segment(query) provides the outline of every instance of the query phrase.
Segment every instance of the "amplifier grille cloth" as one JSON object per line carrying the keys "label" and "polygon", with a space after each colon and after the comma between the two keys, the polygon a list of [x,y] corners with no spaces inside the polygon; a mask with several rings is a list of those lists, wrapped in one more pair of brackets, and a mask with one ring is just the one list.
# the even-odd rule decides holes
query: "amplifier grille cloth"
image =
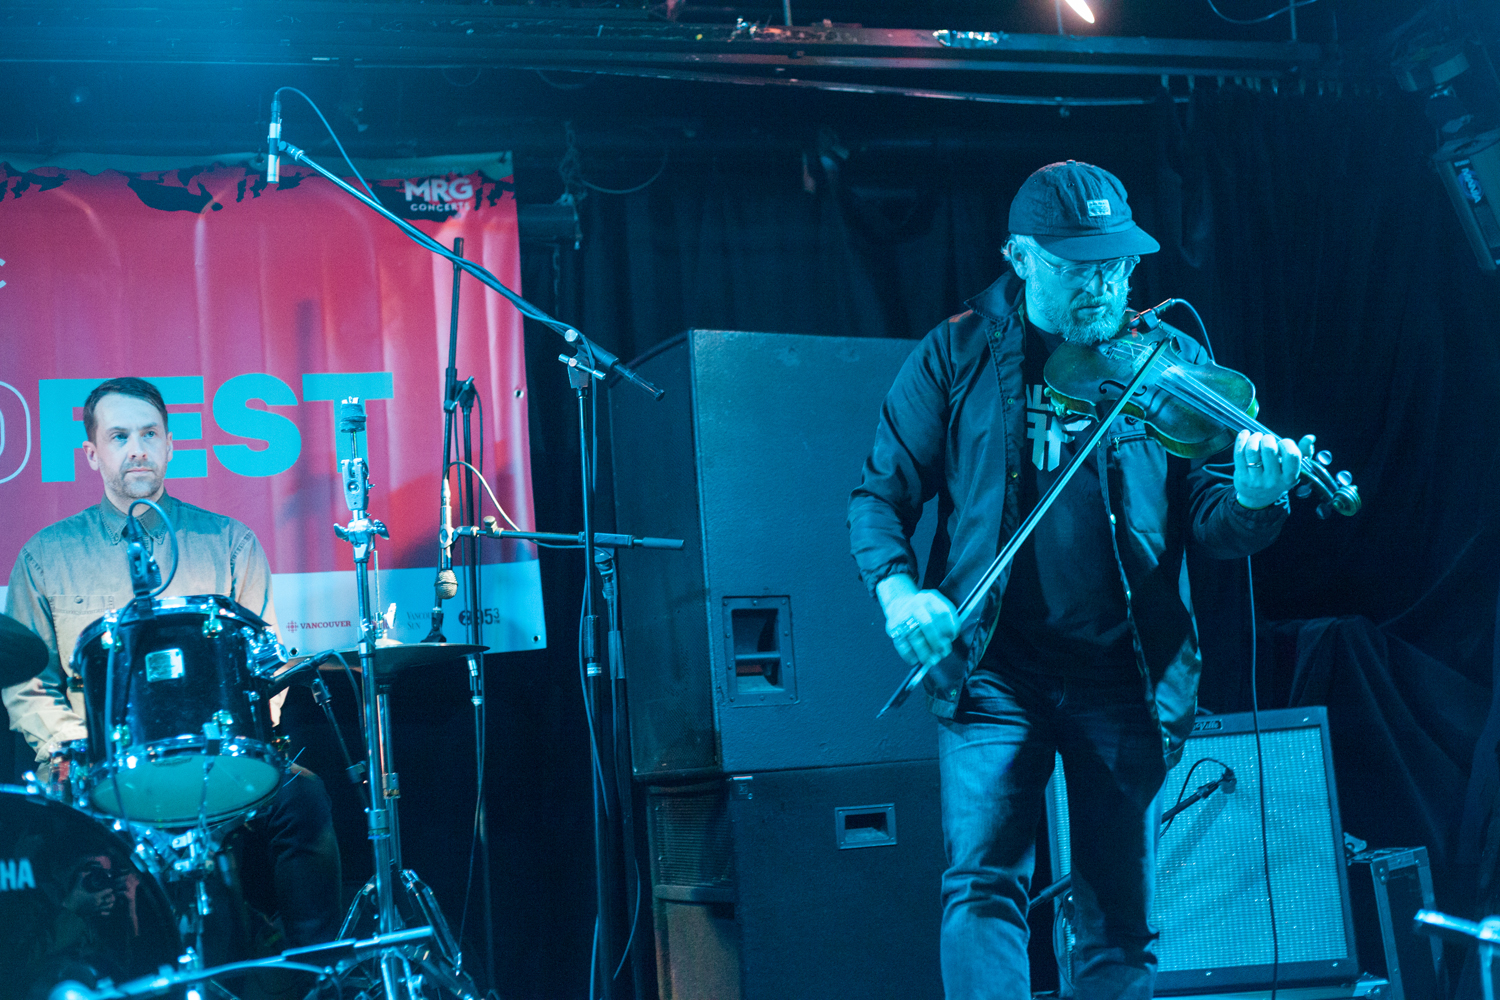
{"label": "amplifier grille cloth", "polygon": [[[1168,775],[1161,794],[1163,809],[1172,805],[1192,763],[1208,756],[1233,767],[1239,783],[1234,793],[1217,792],[1179,815],[1159,842],[1154,920],[1159,929],[1159,971],[1269,964],[1272,960],[1271,932],[1262,861],[1255,740],[1253,733],[1196,736],[1188,741],[1181,761]],[[1266,810],[1280,962],[1347,959],[1338,865],[1342,863],[1339,831],[1333,831],[1320,729],[1313,727],[1262,731],[1263,754],[1268,772]],[[1051,789],[1060,823],[1054,842],[1063,873],[1071,870],[1068,817],[1059,756]],[[1221,768],[1210,762],[1198,767],[1185,794],[1220,776]]]}

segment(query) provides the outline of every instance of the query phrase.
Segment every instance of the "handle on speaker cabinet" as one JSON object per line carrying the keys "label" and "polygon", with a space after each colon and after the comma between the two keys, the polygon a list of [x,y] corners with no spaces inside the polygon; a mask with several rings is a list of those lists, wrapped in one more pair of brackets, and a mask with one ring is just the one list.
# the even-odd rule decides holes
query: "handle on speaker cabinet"
{"label": "handle on speaker cabinet", "polygon": [[836,845],[840,849],[846,849],[883,846],[894,846],[897,842],[895,805],[891,803],[874,805],[834,807]]}
{"label": "handle on speaker cabinet", "polygon": [[722,602],[726,664],[725,691],[729,707],[743,707],[795,703],[797,699],[796,674],[793,652],[790,598],[786,596],[761,596],[757,597],[725,597]]}

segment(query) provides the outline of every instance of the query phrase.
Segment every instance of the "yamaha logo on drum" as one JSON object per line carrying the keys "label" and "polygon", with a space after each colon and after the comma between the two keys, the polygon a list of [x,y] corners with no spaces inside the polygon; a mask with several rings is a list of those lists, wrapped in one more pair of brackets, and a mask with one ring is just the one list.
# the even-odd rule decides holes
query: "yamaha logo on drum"
{"label": "yamaha logo on drum", "polygon": [[0,892],[30,889],[36,889],[36,884],[31,863],[27,857],[16,859],[0,859]]}

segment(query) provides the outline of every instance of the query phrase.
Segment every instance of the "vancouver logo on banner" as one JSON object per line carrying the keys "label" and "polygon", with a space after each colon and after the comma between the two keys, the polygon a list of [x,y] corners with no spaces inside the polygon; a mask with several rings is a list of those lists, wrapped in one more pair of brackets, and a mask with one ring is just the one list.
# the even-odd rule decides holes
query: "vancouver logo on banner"
{"label": "vancouver logo on banner", "polygon": [[[377,545],[376,608],[397,606],[391,638],[412,643],[427,635],[433,598],[443,435],[442,400],[449,336],[453,268],[320,177],[289,167],[276,186],[242,168],[190,169],[141,174],[43,169],[16,171],[0,163],[0,507],[0,604],[19,550],[35,531],[101,501],[102,482],[83,457],[81,407],[91,388],[109,377],[134,376],[154,381],[166,400],[174,446],[166,487],[173,496],[237,519],[254,529],[270,561],[282,641],[306,652],[353,644],[358,634],[351,548],[331,528],[348,520],[337,463],[349,446],[335,434],[337,400],[354,395],[367,401],[371,515],[387,523],[391,539]],[[475,450],[503,511],[522,529],[534,530],[521,319],[512,307],[467,277],[460,298],[458,373],[473,378],[480,399]],[[519,289],[519,249],[513,183],[476,174],[374,182],[379,200],[448,246],[462,236],[466,255]],[[485,644],[499,651],[545,646],[539,569],[532,544],[484,542],[479,609],[449,600],[445,628],[451,640],[477,610]],[[483,513],[499,515],[485,497]]]}

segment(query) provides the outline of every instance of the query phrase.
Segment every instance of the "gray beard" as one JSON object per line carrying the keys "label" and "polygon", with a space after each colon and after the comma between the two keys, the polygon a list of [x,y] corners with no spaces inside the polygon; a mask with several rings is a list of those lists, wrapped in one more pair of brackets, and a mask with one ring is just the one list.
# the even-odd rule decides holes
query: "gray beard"
{"label": "gray beard", "polygon": [[1089,324],[1078,324],[1067,318],[1059,326],[1059,331],[1064,340],[1084,346],[1091,346],[1114,338],[1123,327],[1123,312],[1119,315],[1106,315]]}
{"label": "gray beard", "polygon": [[1081,323],[1075,320],[1065,304],[1054,313],[1054,303],[1037,296],[1028,296],[1026,308],[1033,317],[1040,313],[1064,340],[1084,346],[1091,346],[1114,338],[1124,326],[1124,310],[1129,288],[1128,283],[1111,297],[1116,298],[1118,309],[1108,311],[1093,322]]}

